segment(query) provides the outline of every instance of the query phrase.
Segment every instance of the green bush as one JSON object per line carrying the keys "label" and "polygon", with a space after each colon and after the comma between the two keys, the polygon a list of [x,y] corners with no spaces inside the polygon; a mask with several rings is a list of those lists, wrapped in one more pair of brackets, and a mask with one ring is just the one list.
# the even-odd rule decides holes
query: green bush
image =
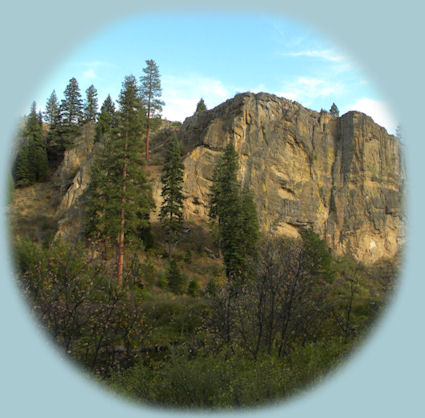
{"label": "green bush", "polygon": [[177,262],[174,257],[170,263],[167,274],[167,278],[168,286],[171,291],[176,294],[182,294],[185,292],[188,280],[188,276],[181,272],[177,264]]}
{"label": "green bush", "polygon": [[188,294],[193,297],[198,297],[200,294],[200,287],[198,282],[196,281],[198,280],[191,280],[188,287]]}

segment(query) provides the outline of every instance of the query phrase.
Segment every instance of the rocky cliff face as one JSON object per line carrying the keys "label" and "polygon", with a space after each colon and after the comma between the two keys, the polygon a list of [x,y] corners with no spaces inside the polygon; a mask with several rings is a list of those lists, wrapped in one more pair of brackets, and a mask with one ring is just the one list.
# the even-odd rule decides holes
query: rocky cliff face
{"label": "rocky cliff face", "polygon": [[248,94],[241,94],[212,110],[188,118],[182,126],[181,137],[187,149],[192,149],[185,158],[185,179],[184,190],[186,198],[186,218],[205,218],[208,212],[207,203],[214,165],[228,142],[233,140],[240,157],[240,180],[254,192],[260,223],[263,230],[296,238],[300,227],[310,226],[323,237],[338,255],[349,254],[366,263],[371,263],[383,257],[391,257],[399,250],[403,237],[402,190],[405,177],[399,141],[367,116],[357,112],[350,112],[337,119],[326,112],[319,113],[306,109],[299,104],[268,94]]}
{"label": "rocky cliff face", "polygon": [[[236,97],[209,111],[204,111],[185,120],[179,134],[185,150],[184,166],[185,218],[195,222],[205,222],[208,212],[208,197],[214,167],[226,144],[232,139],[240,156],[240,181],[254,192],[261,228],[271,233],[297,237],[300,227],[309,226],[322,236],[338,255],[350,254],[362,262],[371,263],[381,258],[394,256],[403,241],[403,216],[402,199],[405,176],[399,141],[362,113],[350,112],[337,119],[326,112],[317,113],[288,100],[264,93],[255,94],[247,93]],[[62,202],[61,209],[64,217],[58,234],[66,235],[66,226],[71,224],[87,183],[90,151],[84,144],[79,144],[72,159],[65,157],[64,163],[77,170]],[[152,175],[153,194],[160,208],[160,185],[159,175]],[[149,167],[150,171],[157,174],[158,167]],[[77,169],[71,161],[79,160]]]}

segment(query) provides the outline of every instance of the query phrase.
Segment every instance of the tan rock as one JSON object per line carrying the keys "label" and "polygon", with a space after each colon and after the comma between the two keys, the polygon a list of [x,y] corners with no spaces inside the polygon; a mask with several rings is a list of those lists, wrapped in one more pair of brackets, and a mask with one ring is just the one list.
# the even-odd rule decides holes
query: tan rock
{"label": "tan rock", "polygon": [[[265,93],[253,94],[240,94],[213,109],[196,114],[185,121],[180,129],[179,136],[183,143],[184,157],[184,208],[186,221],[206,223],[208,216],[209,192],[215,164],[229,141],[233,140],[240,159],[239,180],[253,191],[262,230],[291,237],[297,237],[301,227],[309,226],[322,236],[337,255],[349,254],[365,263],[372,263],[382,258],[395,256],[404,240],[403,188],[405,173],[399,140],[374,123],[370,117],[358,112],[349,112],[338,119],[324,111],[319,113],[305,108],[297,103]],[[83,221],[84,193],[89,182],[89,170],[93,154],[93,143],[85,137],[74,149],[66,152],[64,161],[57,174],[63,187],[72,171],[76,173],[68,184],[59,209],[63,213],[58,236],[75,236]],[[156,221],[161,202],[160,165],[148,167],[157,208],[151,219]]]}
{"label": "tan rock", "polygon": [[240,181],[254,192],[261,228],[266,231],[293,237],[297,236],[300,227],[309,226],[325,238],[338,255],[349,254],[366,263],[371,263],[383,257],[392,257],[399,250],[403,237],[402,189],[405,177],[399,141],[373,122],[371,118],[359,112],[350,112],[337,119],[326,112],[319,113],[309,110],[294,102],[264,93],[254,94],[246,93],[237,96],[214,109],[186,119],[180,133],[185,149],[193,149],[184,158],[185,172],[184,176],[185,218],[194,221],[205,221],[208,214],[208,197],[214,167],[222,151],[229,141],[233,140],[240,157]]}

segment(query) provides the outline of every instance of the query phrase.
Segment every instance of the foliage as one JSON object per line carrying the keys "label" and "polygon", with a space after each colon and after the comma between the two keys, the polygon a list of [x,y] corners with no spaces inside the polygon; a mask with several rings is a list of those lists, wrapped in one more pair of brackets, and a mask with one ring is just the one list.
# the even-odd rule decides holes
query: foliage
{"label": "foliage", "polygon": [[119,101],[119,108],[117,116],[118,126],[116,133],[105,143],[103,149],[92,166],[91,181],[89,188],[89,201],[87,205],[87,218],[86,231],[87,235],[93,237],[99,235],[105,240],[115,240],[115,245],[118,251],[118,280],[120,281],[120,273],[124,256],[124,247],[129,244],[140,245],[140,236],[142,229],[149,225],[149,214],[154,206],[150,184],[148,182],[146,173],[143,169],[144,161],[140,154],[139,143],[140,137],[143,131],[143,110],[134,76],[129,76],[124,79]]}
{"label": "foliage", "polygon": [[169,263],[169,267],[167,273],[167,278],[168,286],[171,291],[176,294],[182,294],[185,292],[187,284],[187,278],[180,270],[178,266],[175,258],[173,257]]}
{"label": "foliage", "polygon": [[160,99],[162,91],[161,86],[159,70],[158,66],[154,60],[146,60],[146,66],[143,70],[145,75],[140,78],[141,84],[141,96],[145,107],[147,111],[147,118],[149,119],[160,115],[162,108],[164,104]]}
{"label": "foliage", "polygon": [[87,253],[80,247],[57,242],[46,250],[31,242],[23,240],[17,242],[15,253],[24,291],[32,300],[34,312],[39,318],[55,340],[60,345],[75,359],[80,361],[88,368],[105,375],[120,363],[128,368],[137,356],[135,349],[150,334],[149,327],[144,324],[144,316],[140,308],[142,300],[140,293],[117,287],[111,279],[112,272],[106,263],[88,258]]}
{"label": "foliage", "polygon": [[339,110],[335,103],[333,103],[329,111],[331,114],[332,115],[336,117],[339,117]]}
{"label": "foliage", "polygon": [[117,116],[115,110],[115,106],[112,100],[110,95],[108,95],[101,107],[96,127],[96,134],[95,141],[98,141],[105,136],[112,135],[114,130],[117,126]]}
{"label": "foliage", "polygon": [[62,123],[65,129],[74,133],[77,131],[76,127],[82,123],[83,119],[83,105],[79,87],[77,80],[74,77],[70,79],[68,84],[64,92],[64,98],[61,103],[60,107],[60,111]]}
{"label": "foliage", "polygon": [[188,294],[193,297],[198,297],[200,294],[200,288],[199,284],[197,280],[191,280],[188,287]]}
{"label": "foliage", "polygon": [[147,162],[149,159],[149,135],[151,123],[151,119],[160,116],[164,102],[160,100],[161,92],[162,92],[159,71],[158,67],[154,60],[146,60],[146,66],[142,71],[146,74],[140,78],[141,84],[141,96],[146,112],[146,130],[145,157]]}
{"label": "foliage", "polygon": [[50,97],[48,99],[46,105],[46,109],[44,113],[44,117],[45,121],[49,124],[50,129],[57,127],[60,122],[60,114],[59,103],[56,94],[55,90],[53,90]]}
{"label": "foliage", "polygon": [[218,228],[219,245],[223,255],[224,263],[226,267],[226,275],[230,284],[235,285],[244,271],[245,263],[243,256],[243,249],[244,243],[240,222],[238,222],[241,218],[240,187],[237,180],[238,162],[238,156],[235,150],[233,142],[229,142],[225,149],[224,153],[216,165],[213,175],[213,181],[211,189],[210,202],[210,210],[209,215],[212,220],[217,222]]}
{"label": "foliage", "polygon": [[201,98],[196,107],[195,114],[196,114],[203,111],[207,110],[207,108],[206,106],[203,98]]}
{"label": "foliage", "polygon": [[36,103],[33,102],[30,114],[27,118],[23,132],[23,142],[17,154],[14,170],[15,186],[20,187],[28,186],[36,182],[41,182],[46,181],[47,177],[48,163],[45,140],[42,131],[42,127],[36,109]]}
{"label": "foliage", "polygon": [[96,122],[97,118],[98,105],[98,101],[97,97],[98,95],[97,91],[93,85],[90,85],[88,89],[86,91],[86,99],[84,107],[84,122],[88,122],[91,121]]}
{"label": "foliage", "polygon": [[166,232],[168,244],[168,253],[169,261],[171,260],[172,246],[177,240],[183,228],[183,195],[182,191],[184,166],[183,165],[180,146],[176,135],[172,135],[167,145],[167,149],[161,177],[162,187],[161,195],[163,200],[160,210],[160,222]]}
{"label": "foliage", "polygon": [[277,401],[299,391],[314,380],[318,379],[332,366],[336,365],[347,349],[337,341],[320,342],[294,348],[292,358],[285,362],[269,355],[263,355],[256,360],[248,358],[237,352],[233,354],[226,350],[217,355],[200,351],[196,353],[183,349],[173,350],[166,361],[154,361],[147,364],[139,362],[136,366],[123,373],[116,373],[108,383],[114,389],[119,391],[132,399],[151,402],[170,407],[185,408],[228,408],[258,406]]}

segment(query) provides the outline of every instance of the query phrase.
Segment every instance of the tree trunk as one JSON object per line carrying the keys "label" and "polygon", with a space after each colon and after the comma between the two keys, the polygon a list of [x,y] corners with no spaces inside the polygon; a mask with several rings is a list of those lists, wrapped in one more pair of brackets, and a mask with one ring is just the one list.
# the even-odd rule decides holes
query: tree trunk
{"label": "tree trunk", "polygon": [[148,103],[147,122],[146,142],[145,151],[145,157],[147,163],[149,160],[149,139],[150,121],[150,117],[151,97],[151,92],[149,92]]}

